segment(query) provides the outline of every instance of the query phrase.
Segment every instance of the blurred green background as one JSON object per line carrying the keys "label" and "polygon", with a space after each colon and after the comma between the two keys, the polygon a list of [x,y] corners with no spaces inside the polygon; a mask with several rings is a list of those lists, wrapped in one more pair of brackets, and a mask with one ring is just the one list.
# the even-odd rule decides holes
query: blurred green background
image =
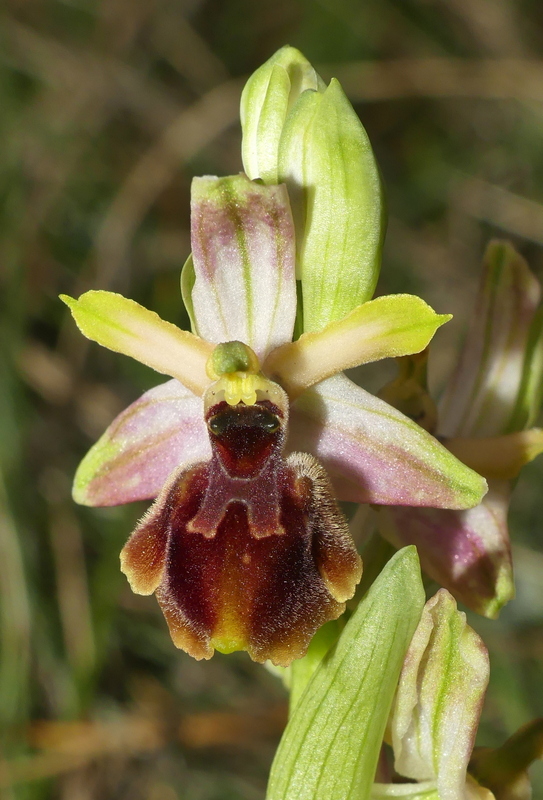
{"label": "blurred green background", "polygon": [[[327,79],[338,76],[370,133],[387,187],[390,217],[380,292],[412,291],[456,318],[438,335],[431,366],[433,384],[438,390],[449,370],[468,315],[485,242],[494,235],[512,239],[541,278],[543,271],[543,4],[531,0],[8,0],[0,8],[0,273],[1,277],[0,426],[0,721],[1,727],[0,796],[9,800],[177,800],[256,800],[264,796],[267,772],[286,714],[286,698],[279,681],[242,653],[198,663],[173,648],[154,598],[134,597],[118,567],[118,553],[144,506],[99,510],[77,508],[70,499],[70,481],[80,458],[118,412],[159,379],[143,366],[87,343],[56,296],[96,288],[120,291],[179,324],[187,326],[179,295],[179,271],[189,251],[189,192],[192,175],[235,173],[241,169],[238,106],[243,79],[285,42],[299,47]],[[526,469],[516,489],[512,517],[518,595],[496,623],[471,618],[491,649],[492,677],[480,732],[481,744],[498,744],[529,718],[543,714],[543,557],[542,460]],[[374,390],[391,375],[387,366],[358,374]],[[543,768],[535,765],[535,797],[543,797]]]}

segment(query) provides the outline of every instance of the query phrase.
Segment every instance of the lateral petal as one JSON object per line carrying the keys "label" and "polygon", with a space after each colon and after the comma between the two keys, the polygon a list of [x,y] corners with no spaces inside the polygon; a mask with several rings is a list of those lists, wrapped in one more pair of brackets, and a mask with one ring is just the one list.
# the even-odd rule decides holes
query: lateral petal
{"label": "lateral petal", "polygon": [[289,449],[309,451],[318,457],[331,477],[339,499],[362,503],[451,508],[466,508],[478,504],[487,489],[485,480],[459,461],[434,438],[415,423],[388,404],[357,386],[343,375],[337,375],[304,392],[291,407]]}
{"label": "lateral petal", "polygon": [[273,349],[291,340],[296,310],[295,255],[294,228],[286,186],[267,186],[252,182],[244,175],[222,178],[194,178],[192,186],[191,217],[191,231],[193,263],[188,262],[185,269],[194,271],[193,280],[185,275],[183,283],[192,287],[190,300],[197,334],[207,340],[216,343],[237,340],[250,346],[261,360]]}
{"label": "lateral petal", "polygon": [[175,380],[171,380],[148,391],[119,415],[82,460],[75,477],[73,494],[76,502],[91,506],[110,506],[156,497],[172,471],[181,465],[208,459],[211,453],[203,412],[203,401]]}
{"label": "lateral petal", "polygon": [[510,490],[507,482],[491,480],[489,492],[477,507],[464,511],[456,511],[441,509],[387,508],[377,511],[377,522],[380,533],[398,548],[411,543],[417,545],[423,570],[432,578],[447,589],[470,609],[487,617],[496,618],[501,608],[514,596],[513,572],[507,523],[507,513]]}
{"label": "lateral petal", "polygon": [[378,298],[360,305],[342,319],[331,323],[321,331],[303,334],[297,341],[288,343],[271,353],[264,364],[263,371],[283,386],[291,398],[298,396],[303,390],[347,368],[390,357],[396,357],[419,352],[426,347],[438,328],[450,319],[450,315],[438,315],[420,297],[404,294],[397,294]]}
{"label": "lateral petal", "polygon": [[78,300],[62,294],[61,299],[68,305],[79,328],[86,337],[113,351],[127,355],[154,369],[158,372],[176,378],[195,394],[202,395],[211,382],[206,373],[206,364],[214,346],[162,319],[158,315],[135,302],[116,293],[92,290],[82,294]]}
{"label": "lateral petal", "polygon": [[[525,421],[515,428],[510,425],[522,383],[526,383],[526,390],[531,391],[529,374],[534,372],[534,364],[525,364],[525,356],[540,295],[540,286],[523,259],[508,242],[494,241],[489,244],[484,257],[483,268],[475,309],[471,319],[471,325],[455,372],[440,405],[440,433],[447,436],[491,436],[524,427]],[[539,384],[541,380],[541,355],[534,352],[530,356],[536,356]],[[541,341],[533,343],[535,347],[541,349]],[[537,338],[541,340],[540,321]]]}

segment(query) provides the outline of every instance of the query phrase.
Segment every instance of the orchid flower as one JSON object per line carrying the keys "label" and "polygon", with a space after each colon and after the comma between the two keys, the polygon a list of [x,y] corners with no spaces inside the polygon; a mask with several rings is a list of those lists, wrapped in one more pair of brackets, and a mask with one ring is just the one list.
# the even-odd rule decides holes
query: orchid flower
{"label": "orchid flower", "polygon": [[486,252],[477,300],[470,328],[454,374],[447,387],[438,410],[426,390],[426,354],[400,360],[400,376],[378,393],[439,437],[456,456],[488,479],[489,492],[478,506],[468,510],[386,508],[376,513],[378,529],[395,547],[411,543],[418,545],[423,570],[470,608],[488,617],[494,617],[514,593],[507,515],[512,488],[521,467],[543,451],[543,430],[530,427],[539,412],[543,387],[543,311],[539,308],[540,286],[525,262],[507,242],[495,241],[490,243]]}
{"label": "orchid flower", "polygon": [[106,292],[89,292],[76,301],[65,297],[83,334],[105,346],[133,357],[174,379],[150,391],[117,418],[81,464],[75,479],[74,498],[87,505],[107,505],[157,498],[122,552],[121,565],[135,592],[157,594],[175,644],[197,658],[210,658],[214,651],[247,650],[253,659],[284,666],[304,654],[317,628],[340,615],[361,577],[361,562],[335,498],[357,502],[464,508],[477,504],[486,489],[485,481],[407,417],[348,381],[342,370],[367,362],[420,352],[449,316],[437,314],[420,299],[407,294],[371,299],[379,269],[384,213],[379,176],[367,135],[336,80],[327,87],[299,51],[288,47],[279,51],[251,77],[242,95],[243,159],[247,175],[193,180],[191,222],[192,255],[182,271],[182,293],[194,332],[182,331],[129,300]]}
{"label": "orchid flower", "polygon": [[[84,459],[75,477],[74,498],[85,505],[112,505],[157,497],[122,552],[122,568],[137,594],[157,594],[175,644],[197,658],[209,658],[215,650],[247,649],[253,659],[284,665],[303,655],[314,632],[326,621],[338,617],[360,578],[361,564],[326,475],[330,471],[338,497],[373,503],[395,503],[463,508],[478,502],[486,487],[483,479],[466,467],[414,422],[336,373],[356,364],[422,350],[447,316],[436,315],[421,299],[407,295],[384,297],[363,304],[341,320],[292,342],[296,305],[294,228],[285,186],[264,186],[242,176],[194,179],[192,194],[192,259],[184,277],[184,291],[196,333],[182,331],[132,301],[110,292],[90,291],[77,300],[65,298],[82,333],[102,345],[135,358],[174,379],[151,390],[118,417]],[[289,414],[294,421],[297,452],[284,456]]]}

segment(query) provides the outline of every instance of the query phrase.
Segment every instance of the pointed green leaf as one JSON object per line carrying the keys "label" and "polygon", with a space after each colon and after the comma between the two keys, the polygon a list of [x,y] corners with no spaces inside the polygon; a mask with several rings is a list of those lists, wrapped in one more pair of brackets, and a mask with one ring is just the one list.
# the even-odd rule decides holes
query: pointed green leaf
{"label": "pointed green leaf", "polygon": [[287,184],[293,207],[298,248],[298,274],[303,283],[304,331],[318,331],[331,322],[342,318],[359,305],[372,297],[378,277],[385,229],[385,207],[379,171],[365,130],[338,82],[334,79],[323,93],[306,91],[299,99],[286,119],[279,149],[279,181]]}
{"label": "pointed green leaf", "polygon": [[86,337],[115,352],[130,356],[161,373],[175,378],[194,393],[200,396],[211,382],[206,373],[206,363],[213,349],[212,345],[162,319],[156,314],[133,301],[115,293],[93,290],[85,293],[77,300],[62,294],[61,299],[68,305],[79,328]]}
{"label": "pointed green leaf", "polygon": [[365,800],[369,798],[386,723],[404,656],[421,614],[424,602],[424,596],[416,548],[405,548],[392,558],[348,622],[335,648],[325,658],[313,676],[296,707],[283,736],[272,767],[267,800]]}

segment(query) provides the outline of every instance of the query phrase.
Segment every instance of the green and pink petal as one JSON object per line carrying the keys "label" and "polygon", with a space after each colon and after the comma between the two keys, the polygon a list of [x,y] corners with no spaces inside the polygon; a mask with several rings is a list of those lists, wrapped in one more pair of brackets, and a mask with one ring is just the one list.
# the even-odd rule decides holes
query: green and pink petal
{"label": "green and pink petal", "polygon": [[203,415],[203,401],[175,380],[171,380],[148,391],[118,416],[85,456],[76,473],[73,492],[76,503],[92,506],[112,506],[156,497],[173,471],[181,466],[208,459],[211,452]]}
{"label": "green and pink petal", "polygon": [[379,509],[376,514],[378,528],[381,534],[397,548],[410,544],[417,545],[423,570],[435,581],[446,588],[459,600],[472,610],[487,617],[496,618],[501,608],[515,595],[507,518],[510,490],[507,482],[492,480],[488,493],[479,505],[469,510],[461,511],[433,508],[404,508],[392,507]]}
{"label": "green and pink petal", "polygon": [[305,392],[292,404],[289,449],[308,450],[317,456],[330,476],[339,499],[355,502],[390,505],[425,506],[449,508],[469,508],[479,503],[486,490],[486,481],[459,461],[433,437],[396,409],[357,386],[344,376],[335,376]]}

